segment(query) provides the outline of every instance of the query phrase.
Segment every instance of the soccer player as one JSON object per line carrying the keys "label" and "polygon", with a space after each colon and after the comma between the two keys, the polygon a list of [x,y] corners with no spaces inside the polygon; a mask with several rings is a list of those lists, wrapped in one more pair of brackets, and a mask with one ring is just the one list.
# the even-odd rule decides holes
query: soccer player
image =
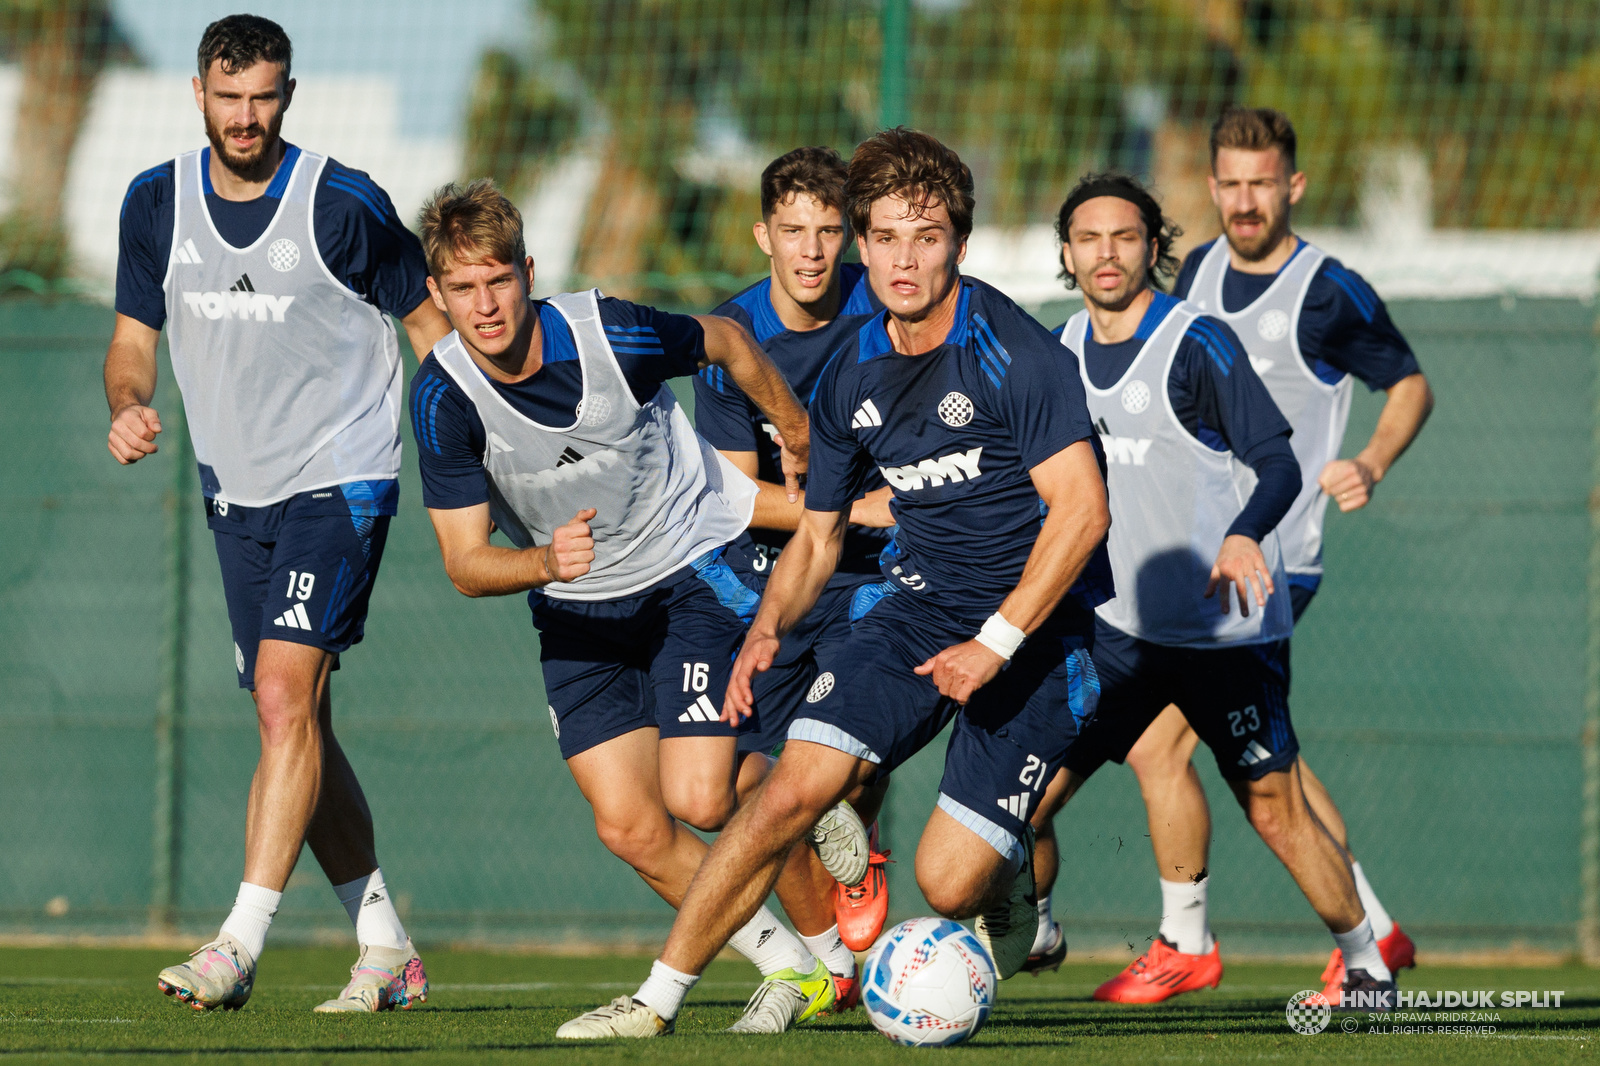
{"label": "soccer player", "polygon": [[[1234,327],[1258,374],[1295,430],[1291,443],[1302,472],[1302,490],[1279,527],[1293,618],[1298,623],[1322,581],[1322,521],[1330,498],[1346,513],[1366,505],[1374,488],[1418,434],[1432,409],[1432,393],[1407,344],[1392,323],[1381,300],[1362,278],[1291,232],[1291,209],[1304,193],[1306,177],[1295,169],[1296,134],[1287,116],[1274,109],[1228,108],[1211,130],[1211,191],[1224,235],[1189,254],[1177,276],[1174,293]],[[1188,956],[1208,953],[1212,939],[1206,920],[1209,813],[1190,759],[1198,739],[1175,708],[1169,707],[1127,754],[1148,804],[1152,840],[1162,858],[1163,935],[1175,943],[1163,966],[1150,965],[1107,983],[1104,999],[1162,1000],[1172,993],[1163,972],[1195,964]],[[1394,972],[1414,965],[1414,944],[1390,917],[1352,855],[1352,874],[1387,967]],[[1376,428],[1365,447],[1352,459],[1339,459],[1354,379],[1388,395]],[[1346,825],[1333,801],[1301,757],[1299,768],[1310,807],[1343,849],[1350,850]],[[1342,953],[1335,948],[1324,974],[1325,992],[1334,1003],[1345,978]],[[1179,871],[1200,871],[1202,876],[1167,877]]]}
{"label": "soccer player", "polygon": [[309,844],[356,928],[361,953],[348,986],[318,1011],[379,1011],[425,1000],[426,975],[391,901],[375,856],[372,817],[360,785],[332,730],[330,675],[343,653],[359,640],[398,494],[401,367],[391,315],[403,321],[415,351],[425,353],[449,327],[428,298],[420,244],[398,219],[387,195],[364,174],[281,140],[280,130],[294,91],[290,41],[277,24],[256,16],[234,15],[208,25],[199,47],[194,91],[210,145],[141,173],[130,185],[122,211],[115,328],[104,366],[112,455],[126,465],[155,452],[162,421],[150,405],[157,381],[157,341],[164,325],[196,452],[209,527],[214,533],[232,630],[238,684],[255,696],[262,750],[249,791],[243,883],[220,933],[184,963],[160,971],[159,989],[196,1009],[241,1008],[249,997],[265,937],[303,843]]}
{"label": "soccer player", "polygon": [[[1289,442],[1290,430],[1229,324],[1151,287],[1152,276],[1171,272],[1174,229],[1152,196],[1133,178],[1089,174],[1069,193],[1057,221],[1067,282],[1083,290],[1086,307],[1063,326],[1060,343],[1079,352],[1088,404],[1107,451],[1113,524],[1109,544],[1118,597],[1099,608],[1094,657],[1103,687],[1098,713],[1066,760],[1066,770],[1035,817],[1040,826],[1108,758],[1119,762],[1162,709],[1174,703],[1209,747],[1252,825],[1294,878],[1348,960],[1344,990],[1375,991],[1394,988],[1355,886],[1348,858],[1306,804],[1288,701],[1288,641],[1293,624],[1277,527],[1301,491],[1300,467]],[[1158,970],[1168,992],[1215,986],[1222,972],[1215,943],[1172,966],[1176,946],[1163,936],[1124,976],[1131,982]]]}
{"label": "soccer player", "polygon": [[[762,220],[754,224],[755,239],[771,261],[769,276],[730,299],[712,313],[734,319],[750,331],[799,397],[810,397],[827,360],[861,325],[876,306],[862,266],[842,262],[849,232],[843,213],[846,166],[833,148],[803,146],[777,158],[763,172],[760,187]],[[814,609],[786,636],[777,663],[754,681],[755,726],[739,740],[742,751],[767,752],[782,742],[831,645],[850,639],[852,604],[868,605],[882,577],[877,560],[891,538],[887,485],[874,476],[869,495],[853,502],[843,557]],[[737,543],[750,565],[739,576],[763,592],[771,567],[798,525],[805,498],[790,503],[783,486],[775,430],[719,367],[710,366],[695,379],[697,431],[741,471],[757,481],[759,491],[750,528]],[[867,951],[878,938],[887,915],[886,851],[879,848],[874,814],[881,804],[887,776],[855,804],[871,825],[868,874],[860,884],[835,887],[836,928],[824,933],[854,951]],[[840,1006],[856,1003],[853,956],[841,955],[852,968],[833,972],[840,983]]]}
{"label": "soccer player", "polygon": [[[593,810],[599,839],[672,906],[681,902],[707,846],[682,823],[707,832],[721,828],[737,804],[737,785],[748,792],[768,770],[765,757],[737,764],[737,730],[720,719],[724,688],[759,594],[739,581],[728,560],[751,517],[757,486],[695,435],[666,381],[710,364],[725,373],[781,433],[786,493],[796,496],[808,441],[807,416],[778,372],[742,327],[726,318],[669,314],[590,291],[530,301],[533,270],[517,209],[487,179],[440,189],[423,211],[421,226],[433,300],[456,328],[427,357],[411,387],[411,409],[426,503],[450,581],[466,596],[529,594],[553,729],[570,771]],[[828,960],[818,959],[763,906],[743,922],[731,941],[765,976],[736,1032],[778,1032],[832,1006],[837,995]],[[816,944],[834,923],[833,887],[811,849],[795,848],[778,894],[796,927]],[[838,944],[832,965],[854,973],[848,951]],[[798,995],[797,1002],[771,995],[777,985]],[[490,543],[497,527],[514,547]]]}
{"label": "soccer player", "polygon": [[919,886],[934,909],[952,917],[973,917],[1004,978],[1025,960],[1034,929],[1028,812],[1074,739],[1078,718],[1093,712],[1096,685],[1088,656],[1093,606],[1111,593],[1102,545],[1108,520],[1105,490],[1073,361],[1047,332],[996,290],[959,272],[973,216],[972,176],[954,152],[925,134],[897,127],[860,144],[849,165],[845,202],[873,291],[887,309],[857,329],[823,371],[813,399],[811,467],[804,514],[775,568],[730,682],[725,715],[735,721],[752,710],[751,676],[773,665],[782,640],[817,602],[844,551],[852,506],[875,465],[892,487],[898,526],[883,565],[888,582],[845,646],[831,649],[772,773],[725,829],[690,887],[661,957],[639,991],[566,1023],[556,1034],[563,1038],[649,1037],[670,1033],[683,998],[721,946],[761,903],[795,841],[844,795],[907,760],[955,718],[938,805],[922,835],[916,862]]}

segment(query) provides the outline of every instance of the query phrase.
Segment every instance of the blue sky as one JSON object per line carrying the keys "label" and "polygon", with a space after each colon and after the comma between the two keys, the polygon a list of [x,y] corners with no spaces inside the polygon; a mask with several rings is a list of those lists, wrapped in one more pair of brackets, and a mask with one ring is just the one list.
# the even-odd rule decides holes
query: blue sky
{"label": "blue sky", "polygon": [[490,42],[524,53],[531,34],[527,0],[303,0],[209,0],[113,0],[114,15],[144,60],[156,70],[192,73],[200,34],[209,21],[244,9],[281,23],[295,44],[294,73],[299,80],[321,74],[389,74],[400,80],[403,133],[439,136],[454,132],[462,116],[467,89],[481,51]]}

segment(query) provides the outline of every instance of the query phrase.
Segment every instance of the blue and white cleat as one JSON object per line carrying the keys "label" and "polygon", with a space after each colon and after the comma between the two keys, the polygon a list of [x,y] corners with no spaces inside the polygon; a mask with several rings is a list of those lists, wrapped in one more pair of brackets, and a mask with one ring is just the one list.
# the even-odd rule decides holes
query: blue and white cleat
{"label": "blue and white cleat", "polygon": [[408,939],[404,948],[392,949],[370,945],[363,946],[357,962],[352,968],[350,981],[337,998],[325,1002],[313,1009],[317,1012],[379,1012],[387,1010],[408,1010],[427,999],[428,983],[423,964],[412,942]]}
{"label": "blue and white cleat", "polygon": [[243,1007],[250,997],[253,985],[255,963],[244,946],[224,931],[214,940],[193,953],[189,962],[166,968],[158,976],[158,989],[198,1011],[216,1009],[237,1010]]}

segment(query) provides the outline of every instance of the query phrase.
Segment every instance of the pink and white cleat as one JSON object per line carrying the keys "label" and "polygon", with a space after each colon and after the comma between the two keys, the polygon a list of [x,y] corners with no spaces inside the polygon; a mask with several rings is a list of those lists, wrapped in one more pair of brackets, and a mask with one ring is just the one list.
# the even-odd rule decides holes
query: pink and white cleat
{"label": "pink and white cleat", "polygon": [[363,946],[357,962],[351,971],[351,980],[337,998],[324,1002],[315,1008],[315,1012],[377,1012],[396,1009],[406,1010],[427,1000],[428,982],[422,962],[409,938],[404,948],[392,949],[371,945]]}
{"label": "pink and white cleat", "polygon": [[166,968],[158,976],[158,989],[166,995],[171,996],[198,1011],[216,1009],[237,1010],[243,1007],[250,997],[253,985],[255,963],[244,946],[224,931],[213,941],[194,952],[189,962]]}

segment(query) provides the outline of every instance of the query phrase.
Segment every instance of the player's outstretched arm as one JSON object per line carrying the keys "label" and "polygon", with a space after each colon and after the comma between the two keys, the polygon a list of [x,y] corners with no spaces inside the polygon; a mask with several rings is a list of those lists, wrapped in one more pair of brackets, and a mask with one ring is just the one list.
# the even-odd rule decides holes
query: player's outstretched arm
{"label": "player's outstretched arm", "polygon": [[447,317],[437,307],[429,295],[400,321],[405,330],[416,358],[419,362],[425,360],[436,344],[451,332],[453,328]]}
{"label": "player's outstretched arm", "polygon": [[594,541],[589,523],[597,513],[592,507],[579,511],[571,521],[555,530],[550,543],[525,549],[505,548],[489,543],[491,524],[487,503],[459,509],[429,509],[447,574],[458,591],[469,597],[505,595],[536,589],[557,581],[568,582],[587,574],[594,559]]}
{"label": "player's outstretched arm", "polygon": [[111,417],[108,447],[118,462],[127,465],[157,451],[155,437],[162,429],[157,412],[150,405],[157,383],[157,348],[160,332],[134,318],[118,313],[104,367],[104,384]]}
{"label": "player's outstretched arm", "polygon": [[794,535],[777,560],[757,613],[734,665],[726,693],[722,719],[734,725],[753,712],[752,676],[769,668],[777,655],[781,639],[811,610],[837,566],[843,548],[848,516],[843,512],[805,511]]}
{"label": "player's outstretched arm", "polygon": [[1025,634],[1032,633],[1049,618],[1078,577],[1109,529],[1110,519],[1106,490],[1090,441],[1080,440],[1030,469],[1031,479],[1048,512],[1019,582],[976,638],[942,651],[915,669],[919,675],[930,675],[942,694],[963,705],[972,694],[997,675]]}
{"label": "player's outstretched arm", "polygon": [[1433,410],[1434,396],[1424,375],[1419,372],[1403,378],[1387,389],[1387,397],[1373,435],[1359,454],[1351,459],[1330,461],[1323,469],[1318,479],[1323,492],[1336,501],[1342,512],[1357,510],[1370,502],[1372,490],[1415,439]]}
{"label": "player's outstretched arm", "polygon": [[805,472],[809,455],[809,420],[806,412],[779,371],[745,328],[734,320],[713,316],[694,316],[704,329],[707,362],[720,367],[768,419],[776,429],[783,442],[783,468],[788,499],[792,504],[800,499],[799,476]]}

